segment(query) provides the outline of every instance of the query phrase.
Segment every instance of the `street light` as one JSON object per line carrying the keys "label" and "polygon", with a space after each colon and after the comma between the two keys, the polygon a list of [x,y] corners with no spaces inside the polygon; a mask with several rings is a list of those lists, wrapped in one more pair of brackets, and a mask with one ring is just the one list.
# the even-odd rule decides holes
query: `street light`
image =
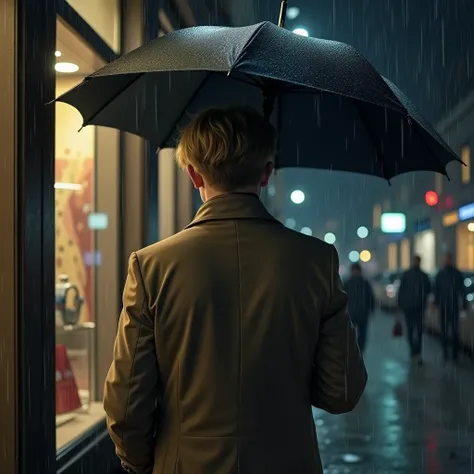
{"label": "street light", "polygon": [[306,234],[304,235],[312,236],[312,230],[308,227],[304,227],[301,229],[301,233]]}
{"label": "street light", "polygon": [[309,37],[309,33],[306,29],[302,28],[297,28],[293,30],[293,34],[294,33],[301,36],[308,37]]}
{"label": "street light", "polygon": [[366,250],[363,250],[360,254],[360,260],[365,263],[369,262],[371,258],[371,254],[370,251]]}
{"label": "street light", "polygon": [[292,202],[296,204],[301,204],[305,199],[305,194],[300,190],[296,190],[292,192],[290,197]]}
{"label": "street light", "polygon": [[354,250],[349,253],[349,260],[353,263],[355,263],[359,261],[360,256],[358,251]]}
{"label": "street light", "polygon": [[336,237],[333,233],[329,232],[327,233],[326,233],[324,237],[324,241],[329,244],[334,244],[336,241]]}
{"label": "street light", "polygon": [[369,234],[369,230],[364,226],[362,226],[357,229],[357,236],[362,239],[366,238]]}
{"label": "street light", "polygon": [[296,19],[299,15],[300,13],[300,9],[297,7],[289,7],[287,11],[287,18],[291,20],[292,20]]}

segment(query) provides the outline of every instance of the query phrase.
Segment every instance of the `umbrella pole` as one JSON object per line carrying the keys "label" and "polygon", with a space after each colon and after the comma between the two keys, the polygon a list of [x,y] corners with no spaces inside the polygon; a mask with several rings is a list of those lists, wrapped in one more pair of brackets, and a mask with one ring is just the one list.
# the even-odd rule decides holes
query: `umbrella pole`
{"label": "umbrella pole", "polygon": [[282,0],[281,3],[279,18],[278,22],[278,26],[284,28],[285,26],[286,17],[286,13],[288,6],[288,1],[286,0]]}

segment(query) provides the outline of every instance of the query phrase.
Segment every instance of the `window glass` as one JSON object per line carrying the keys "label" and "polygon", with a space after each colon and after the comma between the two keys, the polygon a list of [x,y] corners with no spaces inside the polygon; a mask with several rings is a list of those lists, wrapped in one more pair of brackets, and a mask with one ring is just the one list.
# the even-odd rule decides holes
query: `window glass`
{"label": "window glass", "polygon": [[66,0],[70,5],[96,32],[117,54],[120,50],[120,0]]}
{"label": "window glass", "polygon": [[[56,339],[56,408],[57,448],[61,449],[103,419],[104,414],[101,401],[104,372],[111,360],[113,339],[118,315],[117,223],[118,193],[118,180],[113,176],[118,170],[118,131],[89,126],[78,132],[82,124],[82,117],[73,107],[62,103],[56,103],[55,156],[55,195]],[[57,23],[56,80],[56,96],[60,95],[80,83],[84,77],[103,65],[91,49],[59,19]]]}
{"label": "window glass", "polygon": [[470,182],[471,178],[471,172],[470,168],[471,162],[471,151],[470,146],[463,146],[461,150],[461,158],[465,165],[466,166],[462,166],[461,173],[462,171],[462,183],[466,184]]}

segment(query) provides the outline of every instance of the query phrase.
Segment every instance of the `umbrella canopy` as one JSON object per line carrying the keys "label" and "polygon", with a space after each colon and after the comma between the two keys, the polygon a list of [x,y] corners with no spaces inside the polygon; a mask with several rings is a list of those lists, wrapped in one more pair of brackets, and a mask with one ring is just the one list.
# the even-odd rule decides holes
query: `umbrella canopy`
{"label": "umbrella canopy", "polygon": [[80,85],[56,99],[74,106],[83,116],[84,126],[90,124],[111,127],[147,138],[161,148],[175,145],[179,129],[189,121],[193,114],[207,107],[245,104],[260,108],[277,127],[280,135],[280,153],[276,167],[305,167],[349,171],[379,176],[388,179],[407,171],[430,170],[445,174],[445,167],[451,161],[459,159],[432,127],[425,121],[405,96],[391,82],[379,75],[372,65],[354,48],[343,43],[299,36],[269,22],[240,28],[218,27],[197,27],[180,30],[161,37],[127,54],[89,76]]}

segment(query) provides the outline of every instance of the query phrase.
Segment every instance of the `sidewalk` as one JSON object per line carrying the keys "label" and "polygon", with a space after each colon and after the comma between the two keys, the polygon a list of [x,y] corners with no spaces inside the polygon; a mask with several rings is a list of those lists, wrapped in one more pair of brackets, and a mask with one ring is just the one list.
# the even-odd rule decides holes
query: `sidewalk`
{"label": "sidewalk", "polygon": [[439,342],[429,336],[424,336],[424,367],[413,366],[410,362],[405,338],[393,339],[391,335],[393,317],[380,313],[372,319],[365,358],[369,376],[368,386],[356,410],[348,415],[333,416],[319,410],[314,411],[322,459],[326,474],[474,474],[474,364],[466,358],[462,360],[461,369],[443,362]]}

